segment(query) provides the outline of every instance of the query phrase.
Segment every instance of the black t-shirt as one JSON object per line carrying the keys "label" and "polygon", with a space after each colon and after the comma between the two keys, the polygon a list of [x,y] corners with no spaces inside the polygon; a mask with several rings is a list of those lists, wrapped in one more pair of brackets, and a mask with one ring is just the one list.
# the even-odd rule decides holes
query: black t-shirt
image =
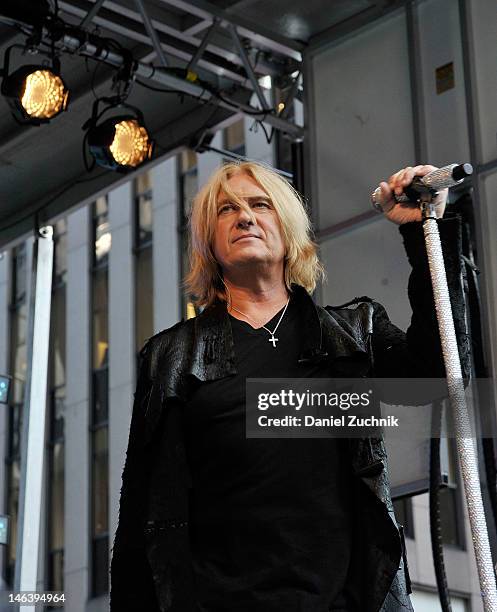
{"label": "black t-shirt", "polygon": [[[275,348],[269,340],[270,334],[264,329],[254,329],[247,323],[230,316],[234,342],[237,375],[203,383],[193,392],[185,411],[186,448],[193,482],[190,499],[190,534],[193,566],[199,605],[203,612],[346,612],[359,610],[359,559],[352,553],[356,547],[351,488],[352,478],[351,468],[345,457],[345,439],[245,439],[245,379],[261,377],[328,377],[326,364],[297,364],[301,349],[301,322],[298,307],[292,299],[275,335],[279,339]],[[265,326],[273,330],[281,315],[281,310]]]}

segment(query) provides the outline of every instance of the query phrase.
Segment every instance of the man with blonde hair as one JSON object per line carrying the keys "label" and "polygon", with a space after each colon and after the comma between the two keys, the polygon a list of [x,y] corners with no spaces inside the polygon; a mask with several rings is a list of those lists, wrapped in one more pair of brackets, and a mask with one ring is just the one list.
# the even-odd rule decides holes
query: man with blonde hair
{"label": "man with blonde hair", "polygon": [[[400,227],[412,269],[408,290],[414,316],[406,334],[393,325],[381,305],[366,297],[353,300],[348,307],[319,307],[310,296],[323,274],[305,207],[296,191],[275,172],[259,163],[230,163],[217,170],[194,199],[191,218],[191,269],[185,283],[203,310],[196,318],[181,322],[149,339],[143,348],[122,487],[119,521],[112,563],[111,611],[143,609],[152,612],[394,612],[412,609],[402,529],[394,519],[383,439],[247,439],[245,435],[245,382],[247,378],[294,378],[444,376],[419,209],[392,201],[413,179],[434,169],[428,165],[403,168],[380,185],[384,204],[394,205],[385,216]],[[463,367],[469,369],[460,272],[460,230],[458,218],[443,217],[447,192],[439,193],[436,204]]]}

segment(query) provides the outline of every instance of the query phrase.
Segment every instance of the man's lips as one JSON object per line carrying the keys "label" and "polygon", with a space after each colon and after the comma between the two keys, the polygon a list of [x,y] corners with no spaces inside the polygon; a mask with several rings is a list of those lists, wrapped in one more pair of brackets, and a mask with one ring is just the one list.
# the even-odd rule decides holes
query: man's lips
{"label": "man's lips", "polygon": [[254,235],[250,234],[246,234],[238,237],[232,242],[236,242],[245,238],[259,238],[259,236]]}

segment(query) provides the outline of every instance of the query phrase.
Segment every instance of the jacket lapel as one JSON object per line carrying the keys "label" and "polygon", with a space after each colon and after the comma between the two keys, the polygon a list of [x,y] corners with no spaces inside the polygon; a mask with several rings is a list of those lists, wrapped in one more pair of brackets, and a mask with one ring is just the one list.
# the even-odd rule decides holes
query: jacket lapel
{"label": "jacket lapel", "polygon": [[[325,360],[342,360],[346,358],[353,358],[356,369],[357,365],[356,360],[367,358],[367,347],[361,336],[356,335],[352,326],[345,320],[316,305],[305,289],[298,285],[292,284],[292,294],[302,314],[303,326],[303,349],[299,359],[299,363],[315,362]],[[236,374],[234,346],[230,320],[225,303],[218,301],[195,318],[193,352],[189,373],[203,382]]]}

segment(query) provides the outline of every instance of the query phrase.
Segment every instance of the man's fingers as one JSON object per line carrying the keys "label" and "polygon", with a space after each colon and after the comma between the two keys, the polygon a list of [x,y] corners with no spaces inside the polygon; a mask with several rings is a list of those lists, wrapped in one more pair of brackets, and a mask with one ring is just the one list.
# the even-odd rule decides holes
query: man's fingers
{"label": "man's fingers", "polygon": [[408,166],[401,169],[397,172],[389,177],[388,181],[380,182],[382,202],[385,204],[395,197],[403,194],[405,188],[412,183],[413,179],[417,176],[421,177],[437,169],[435,166],[427,164],[423,164],[412,167]]}
{"label": "man's fingers", "polygon": [[402,178],[402,184],[404,188],[409,185],[412,181],[415,175],[415,173],[414,168],[410,167],[407,167],[404,171]]}
{"label": "man's fingers", "polygon": [[383,181],[383,182],[380,183],[380,187],[382,200],[385,203],[389,201],[392,197],[392,191],[390,187],[387,183]]}
{"label": "man's fingers", "polygon": [[427,164],[429,165],[419,165],[414,167],[416,177],[417,176],[423,176],[436,169],[437,169],[435,166],[431,165]]}

